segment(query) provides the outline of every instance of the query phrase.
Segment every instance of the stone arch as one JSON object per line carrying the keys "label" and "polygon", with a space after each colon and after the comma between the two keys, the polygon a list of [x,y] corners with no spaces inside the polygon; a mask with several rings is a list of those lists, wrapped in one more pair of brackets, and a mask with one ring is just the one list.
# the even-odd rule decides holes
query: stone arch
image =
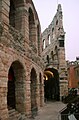
{"label": "stone arch", "polygon": [[49,55],[47,55],[47,62],[49,65]]}
{"label": "stone arch", "polygon": [[15,0],[10,0],[10,5],[9,18],[9,24],[13,27],[15,27],[15,10],[16,12]]}
{"label": "stone arch", "polygon": [[37,52],[36,45],[37,47],[36,36],[36,31],[35,22],[35,18],[32,8],[30,7],[28,11],[29,13],[29,19],[28,17],[29,22],[28,20],[29,26],[29,43],[32,48],[35,52]]}
{"label": "stone arch", "polygon": [[54,59],[54,53],[55,52],[51,51],[51,57],[53,61]]}
{"label": "stone arch", "polygon": [[[7,103],[8,109],[15,109],[20,112],[22,113],[26,111],[25,104],[25,92],[26,94],[25,81],[26,75],[25,74],[25,70],[21,62],[20,62],[16,60],[16,61],[13,62],[10,67],[8,73],[8,88],[7,99]],[[14,99],[14,103],[13,100],[11,100]],[[12,93],[13,91],[13,95]],[[11,98],[12,96],[12,99]]]}
{"label": "stone arch", "polygon": [[58,54],[58,48],[59,47],[55,46],[55,53]]}
{"label": "stone arch", "polygon": [[35,20],[33,11],[31,7],[30,6],[28,12],[29,10],[29,24],[35,24]]}
{"label": "stone arch", "polygon": [[51,38],[49,33],[48,36],[48,44],[51,44]]}
{"label": "stone arch", "polygon": [[[10,4],[9,17],[9,23],[10,25],[18,30],[19,30],[18,26],[19,28],[21,25],[21,21],[22,23],[21,19],[22,15],[20,11],[22,11],[18,8],[26,6],[25,5],[25,1],[23,0],[18,1],[20,0],[10,0]],[[19,24],[20,24],[20,25],[19,26]]]}
{"label": "stone arch", "polygon": [[36,114],[38,109],[37,106],[37,100],[36,102],[37,96],[37,76],[36,72],[34,68],[32,68],[31,71],[30,77],[31,85],[30,83],[31,93],[31,109],[32,115],[35,115]]}
{"label": "stone arch", "polygon": [[44,75],[44,91],[45,95],[44,93],[45,97],[45,100],[59,100],[60,96],[59,83],[59,74],[57,70],[53,68],[47,68],[46,70],[45,68]]}

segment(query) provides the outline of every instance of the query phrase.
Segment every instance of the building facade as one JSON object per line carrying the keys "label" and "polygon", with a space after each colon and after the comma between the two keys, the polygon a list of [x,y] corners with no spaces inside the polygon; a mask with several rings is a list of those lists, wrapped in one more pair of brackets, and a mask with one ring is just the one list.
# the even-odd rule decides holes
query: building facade
{"label": "building facade", "polygon": [[79,88],[79,59],[76,59],[76,61],[72,61],[67,63],[68,69],[68,88],[71,89],[75,89]]}
{"label": "building facade", "polygon": [[16,120],[16,115],[15,118],[11,118],[10,113],[11,110],[17,111],[21,116],[21,120],[24,114],[25,118],[29,116],[29,117],[37,113],[40,108],[40,107],[44,105],[44,101],[45,99],[52,100],[60,100],[60,98],[66,94],[67,90],[67,68],[65,58],[65,48],[64,44],[65,40],[65,33],[63,28],[62,13],[61,5],[59,4],[58,6],[56,15],[55,15],[53,20],[49,26],[42,34],[42,39],[41,36],[41,31],[40,22],[32,0],[1,0],[0,3],[0,119],[3,120],[9,120],[11,119]]}
{"label": "building facade", "polygon": [[[63,26],[63,18],[61,5],[59,3],[57,10],[57,11],[54,17],[52,22],[50,24],[45,30],[42,34],[42,40],[43,44],[42,49],[42,57],[44,61],[45,69],[44,73],[45,89],[45,93],[47,94],[44,96],[48,99],[61,99],[62,97],[63,96],[67,94],[68,90],[67,72],[67,66],[65,58],[65,34]],[[49,87],[49,85],[47,84],[51,84],[52,86],[53,87]],[[46,92],[49,90],[49,93]],[[51,90],[52,92],[52,93],[50,92]]]}
{"label": "building facade", "polygon": [[[24,114],[26,116],[32,115],[35,109],[36,113],[39,109],[41,105],[42,107],[44,103],[44,98],[43,79],[43,64],[41,57],[40,58],[41,52],[41,48],[42,44],[41,37],[41,31],[39,19],[33,3],[32,0],[0,0],[0,119],[3,120],[8,120],[9,118],[9,111],[13,109],[14,109],[20,113]],[[12,119],[14,120],[16,118]]]}

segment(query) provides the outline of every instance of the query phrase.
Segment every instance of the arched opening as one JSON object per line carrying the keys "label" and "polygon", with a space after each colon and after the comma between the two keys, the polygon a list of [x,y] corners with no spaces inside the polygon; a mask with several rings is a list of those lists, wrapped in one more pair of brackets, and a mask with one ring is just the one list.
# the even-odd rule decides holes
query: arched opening
{"label": "arched opening", "polygon": [[16,109],[17,111],[22,113],[25,112],[25,71],[22,65],[19,61],[15,61],[11,64],[8,74],[8,85],[7,100],[7,105],[8,109]]}
{"label": "arched opening", "polygon": [[48,43],[51,44],[50,33],[48,36]]}
{"label": "arched opening", "polygon": [[7,101],[8,109],[15,109],[16,108],[15,104],[16,106],[15,97],[15,79],[14,72],[12,66],[11,66],[9,70],[8,77],[8,88]]}
{"label": "arched opening", "polygon": [[29,43],[32,48],[34,51],[35,52],[37,52],[36,45],[37,45],[36,40],[36,30],[35,23],[34,16],[33,12],[31,8],[29,8]]}
{"label": "arched opening", "polygon": [[10,0],[10,4],[9,17],[9,23],[11,26],[12,27],[13,27],[18,30],[20,31],[20,30],[22,26],[23,17],[22,19],[23,16],[23,10],[20,8],[22,8],[26,5],[25,4],[24,0]]}
{"label": "arched opening", "polygon": [[60,97],[59,92],[60,94],[59,89],[59,75],[57,70],[53,68],[47,68],[46,70],[45,68],[44,75],[44,94],[45,100],[51,101],[55,100],[53,101],[58,101]]}
{"label": "arched opening", "polygon": [[15,13],[16,9],[15,4],[15,0],[10,0],[10,7],[9,18],[9,22],[12,27],[15,27]]}
{"label": "arched opening", "polygon": [[54,38],[54,28],[52,28],[52,38]]}
{"label": "arched opening", "polygon": [[37,105],[36,99],[37,95],[36,97],[37,93],[37,77],[35,69],[33,68],[31,71],[31,79],[30,77],[31,81],[31,109],[33,117],[35,115],[36,115],[38,110]]}
{"label": "arched opening", "polygon": [[58,20],[56,20],[56,25],[58,25]]}
{"label": "arched opening", "polygon": [[58,49],[56,45],[55,48],[55,52],[58,56]]}
{"label": "arched opening", "polygon": [[46,42],[44,38],[43,41],[43,51],[46,47]]}
{"label": "arched opening", "polygon": [[49,55],[47,55],[47,63],[49,63]]}
{"label": "arched opening", "polygon": [[52,50],[51,52],[51,57],[53,61],[54,59],[54,54]]}

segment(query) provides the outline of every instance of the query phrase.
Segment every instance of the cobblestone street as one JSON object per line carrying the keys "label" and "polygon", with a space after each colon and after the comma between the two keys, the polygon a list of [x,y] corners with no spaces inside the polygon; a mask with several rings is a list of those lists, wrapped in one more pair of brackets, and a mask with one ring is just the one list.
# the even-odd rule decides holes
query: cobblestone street
{"label": "cobblestone street", "polygon": [[38,114],[38,116],[36,116],[34,120],[58,120],[59,112],[59,111],[65,107],[66,105],[61,102],[47,102],[43,108],[41,108]]}

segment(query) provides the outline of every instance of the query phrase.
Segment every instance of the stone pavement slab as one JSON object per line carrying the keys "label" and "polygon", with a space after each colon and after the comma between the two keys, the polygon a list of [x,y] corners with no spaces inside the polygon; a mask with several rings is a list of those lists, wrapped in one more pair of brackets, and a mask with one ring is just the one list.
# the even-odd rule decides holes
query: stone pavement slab
{"label": "stone pavement slab", "polygon": [[62,103],[62,102],[49,102],[45,103],[45,106],[41,108],[39,112],[38,111],[38,115],[33,119],[36,120],[58,120],[59,111],[63,109],[63,108],[67,105]]}

